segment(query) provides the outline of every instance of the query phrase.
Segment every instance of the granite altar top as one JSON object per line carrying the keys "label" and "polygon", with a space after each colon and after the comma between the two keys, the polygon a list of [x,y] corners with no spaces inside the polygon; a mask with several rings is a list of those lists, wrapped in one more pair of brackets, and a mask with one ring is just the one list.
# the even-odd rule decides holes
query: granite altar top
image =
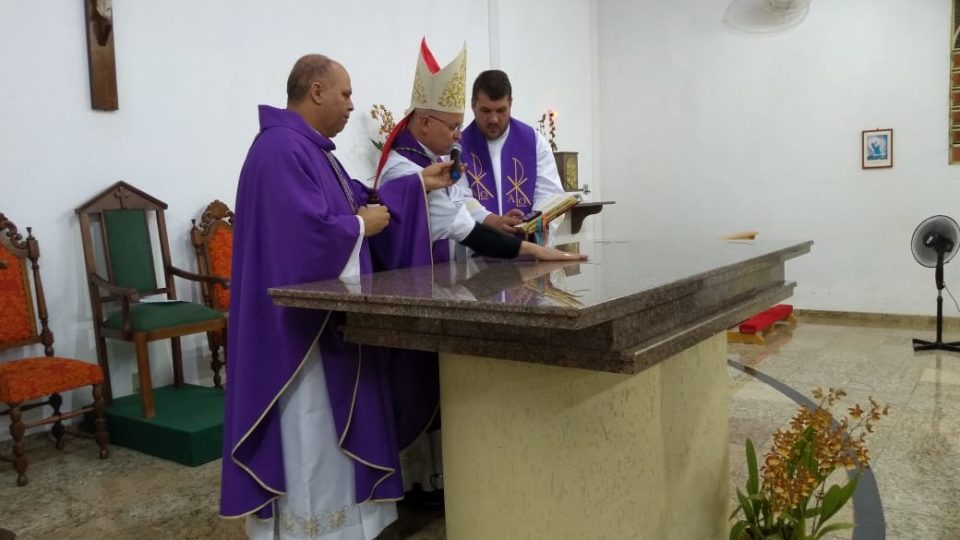
{"label": "granite altar top", "polygon": [[418,317],[432,317],[506,323],[505,317],[519,317],[516,322],[529,325],[580,328],[608,320],[636,307],[638,303],[650,305],[688,294],[712,277],[747,272],[751,269],[782,262],[810,251],[812,241],[767,240],[735,241],[716,239],[684,240],[658,238],[637,240],[580,242],[566,245],[565,249],[587,253],[589,261],[577,263],[551,263],[517,260],[510,261],[478,259],[382,272],[362,276],[355,282],[332,280],[272,288],[269,292],[278,305],[307,308]]}

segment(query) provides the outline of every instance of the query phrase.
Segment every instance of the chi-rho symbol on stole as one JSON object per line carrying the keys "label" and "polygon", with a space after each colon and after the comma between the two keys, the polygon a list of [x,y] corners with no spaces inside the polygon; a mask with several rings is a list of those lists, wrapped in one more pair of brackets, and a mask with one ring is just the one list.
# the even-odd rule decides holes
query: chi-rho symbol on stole
{"label": "chi-rho symbol on stole", "polygon": [[479,157],[474,153],[470,153],[472,164],[472,168],[468,168],[467,172],[470,183],[470,188],[476,198],[481,202],[495,197],[489,189],[483,182],[487,174],[483,169],[483,164]]}
{"label": "chi-rho symbol on stole", "polygon": [[510,188],[507,193],[507,200],[514,204],[516,207],[523,208],[531,206],[531,202],[527,194],[523,191],[522,187],[529,179],[525,176],[524,167],[518,158],[512,158],[514,167],[514,172],[513,176],[508,175],[508,179],[510,183]]}

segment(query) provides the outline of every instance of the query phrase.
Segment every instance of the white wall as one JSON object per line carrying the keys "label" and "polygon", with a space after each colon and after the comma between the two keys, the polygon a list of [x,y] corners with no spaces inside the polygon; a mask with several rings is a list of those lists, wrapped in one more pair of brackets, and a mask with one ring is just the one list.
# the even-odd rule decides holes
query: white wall
{"label": "white wall", "polygon": [[[674,2],[601,0],[599,9],[600,133],[605,195],[619,202],[604,213],[604,233],[628,237],[641,229],[714,236],[741,230],[759,230],[762,238],[814,239],[812,253],[788,264],[788,276],[799,284],[792,303],[799,308],[853,311],[934,314],[933,272],[915,263],[908,248],[911,234],[921,220],[938,212],[960,218],[960,167],[947,166],[947,127],[950,26],[950,0],[813,0],[808,18],[797,28],[776,36],[747,35],[725,27],[722,20],[728,1],[680,0]],[[894,168],[882,170],[860,170],[860,131],[877,127],[894,129]],[[960,291],[960,267],[948,264],[945,278]]]}
{"label": "white wall", "polygon": [[[580,186],[587,184],[592,192],[583,196],[588,200],[601,200],[599,165],[592,156],[597,134],[593,120],[596,115],[595,106],[598,96],[595,72],[595,16],[597,5],[596,0],[528,0],[521,2],[492,0],[491,5],[491,32],[493,48],[490,68],[503,69],[510,77],[513,90],[512,116],[535,127],[546,110],[556,111],[556,142],[560,151],[577,151]],[[592,217],[585,220],[579,235],[571,236],[569,220],[561,224],[556,241],[560,243],[577,240],[589,240],[600,234],[600,219]],[[472,113],[467,113],[467,119],[472,121]]]}
{"label": "white wall", "polygon": [[510,75],[514,98],[512,109],[513,116],[534,126],[546,110],[556,110],[557,142],[559,151],[581,151],[578,162],[581,181],[591,184],[594,176],[591,149],[594,128],[591,107],[593,99],[592,76],[592,54],[591,3],[580,0],[529,0],[525,2],[501,1],[498,20],[501,51],[498,67]]}
{"label": "white wall", "polygon": [[[21,227],[33,226],[42,248],[41,264],[58,354],[96,361],[77,219],[72,209],[121,178],[170,204],[167,219],[174,264],[190,270],[196,267],[187,236],[191,220],[215,197],[233,205],[237,175],[248,147],[258,128],[256,104],[284,105],[286,76],[295,59],[306,52],[322,52],[342,62],[351,74],[356,110],[345,131],[337,137],[338,155],[357,179],[372,175],[377,155],[367,139],[377,131],[368,113],[373,103],[385,103],[398,117],[408,104],[420,38],[425,35],[439,62],[447,63],[467,41],[469,81],[489,65],[490,10],[487,1],[468,2],[364,0],[349,2],[223,0],[150,2],[114,0],[115,38],[120,109],[116,112],[95,112],[90,107],[82,2],[3,2],[0,20],[0,50],[4,51],[0,102],[4,109],[0,132],[0,210]],[[517,81],[523,112],[580,102],[588,93],[590,56],[581,50],[581,40],[545,46],[556,38],[551,25],[511,23],[498,48]],[[135,363],[132,345],[110,345],[115,395],[130,394]],[[586,0],[564,0],[548,14],[572,35],[589,35],[589,21],[581,19]],[[187,380],[210,378],[204,342],[184,339]],[[573,133],[590,133],[590,117],[572,114],[568,124],[561,124],[561,141],[579,144],[585,160],[591,160],[590,144],[574,138]],[[154,385],[172,382],[167,343],[152,346]],[[573,58],[574,69],[550,74],[549,85],[520,73],[529,66],[567,63]],[[505,18],[532,13],[526,1],[501,4]],[[199,299],[199,291],[187,281],[177,280],[181,298]],[[0,437],[7,437],[6,424],[0,424]],[[530,6],[544,7],[549,3],[531,1]],[[0,359],[17,357],[7,352]]]}

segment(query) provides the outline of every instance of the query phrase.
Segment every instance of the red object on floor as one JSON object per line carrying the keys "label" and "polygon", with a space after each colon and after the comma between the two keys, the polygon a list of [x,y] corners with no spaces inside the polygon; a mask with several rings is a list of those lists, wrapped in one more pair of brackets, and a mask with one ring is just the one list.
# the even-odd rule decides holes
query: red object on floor
{"label": "red object on floor", "polygon": [[757,334],[762,332],[778,321],[786,319],[792,314],[793,306],[785,304],[778,304],[742,322],[739,326],[739,332],[746,334]]}

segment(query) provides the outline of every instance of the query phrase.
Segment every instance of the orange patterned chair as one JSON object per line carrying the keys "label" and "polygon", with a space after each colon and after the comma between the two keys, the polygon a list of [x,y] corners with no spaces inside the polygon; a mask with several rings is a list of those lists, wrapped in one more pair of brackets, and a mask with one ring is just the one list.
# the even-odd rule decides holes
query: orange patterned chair
{"label": "orange patterned chair", "polygon": [[[205,209],[198,224],[196,220],[192,220],[192,226],[190,234],[191,240],[196,252],[198,269],[200,275],[230,279],[233,239],[233,213],[226,204],[218,200],[214,200]],[[224,313],[228,312],[230,296],[229,287],[219,283],[211,283],[201,282],[202,299],[208,307]],[[214,373],[214,384],[221,387],[220,369],[225,362],[216,363],[216,358],[210,362]]]}
{"label": "orange patterned chair", "polygon": [[[196,251],[198,270],[201,275],[216,276],[229,279],[231,271],[231,263],[233,240],[233,213],[226,204],[218,200],[215,200],[204,209],[199,226],[196,220],[192,220],[191,241]],[[204,303],[210,307],[222,312],[227,312],[229,305],[229,289],[219,284],[208,285],[204,282],[202,289]]]}
{"label": "orange patterned chair", "polygon": [[[64,448],[64,436],[68,431],[72,434],[84,436],[89,435],[65,426],[62,421],[91,411],[95,412],[94,435],[99,446],[101,459],[108,457],[108,438],[104,416],[105,404],[102,392],[103,374],[98,365],[84,361],[54,356],[53,335],[49,328],[47,308],[39,272],[39,246],[29,227],[26,240],[19,234],[15,225],[0,212],[0,351],[38,344],[44,345],[44,356],[26,358],[0,363],[0,399],[8,408],[0,413],[10,415],[10,429],[13,439],[13,456],[0,456],[2,460],[12,462],[18,474],[17,485],[27,485],[26,469],[28,465],[23,438],[26,429],[34,426],[53,423],[52,432],[58,449]],[[70,412],[61,412],[63,400],[61,392],[92,386],[93,406],[76,408]],[[31,421],[24,421],[22,412],[47,405],[53,408],[52,416]],[[32,272],[34,295],[30,290],[30,276]],[[37,317],[41,323],[37,330]]]}

